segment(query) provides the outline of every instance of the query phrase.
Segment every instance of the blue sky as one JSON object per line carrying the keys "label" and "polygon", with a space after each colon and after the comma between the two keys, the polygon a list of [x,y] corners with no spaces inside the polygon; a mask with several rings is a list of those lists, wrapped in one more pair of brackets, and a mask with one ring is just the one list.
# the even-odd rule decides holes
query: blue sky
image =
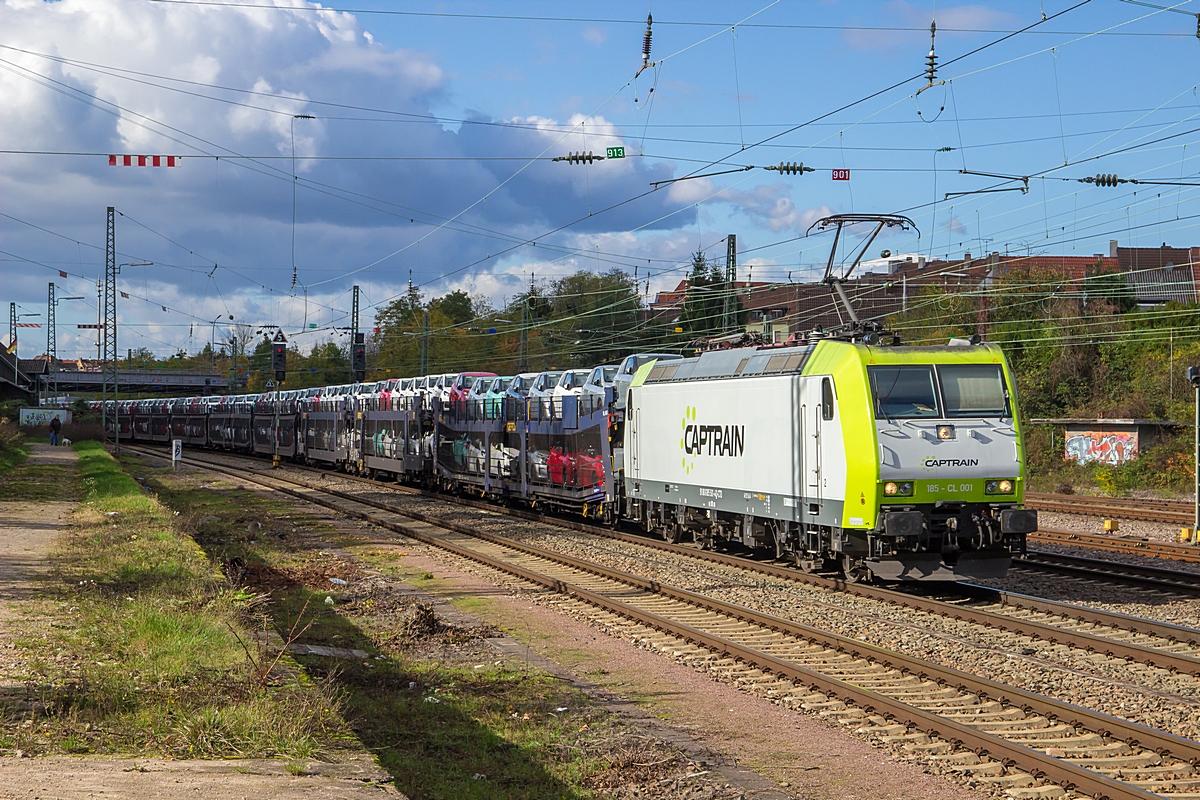
{"label": "blue sky", "polygon": [[[120,262],[153,261],[155,266],[122,268],[122,347],[196,351],[212,336],[213,321],[283,325],[307,345],[347,324],[350,285],[363,286],[365,318],[413,280],[430,296],[461,288],[500,303],[530,280],[616,266],[638,276],[647,297],[678,282],[698,246],[719,255],[725,233],[737,233],[743,276],[778,281],[809,279],[828,253],[828,236],[803,236],[824,213],[907,212],[921,231],[883,237],[871,248],[944,257],[984,251],[1083,254],[1107,252],[1110,238],[1132,245],[1200,245],[1197,188],[1146,184],[1099,188],[1076,180],[1099,172],[1150,180],[1200,180],[1200,43],[1195,16],[1112,0],[955,4],[924,2],[490,2],[354,2],[333,13],[293,0],[273,3],[305,10],[126,0],[7,0],[0,4],[0,151],[0,191],[0,299],[45,315],[46,283],[56,279],[60,293],[89,295],[59,307],[59,355],[94,355],[94,345],[74,326],[94,318],[94,282],[103,265],[104,208],[115,205]],[[178,169],[108,167],[109,154],[184,155]],[[623,145],[629,157],[583,167],[546,158]],[[940,83],[919,93],[934,18]],[[649,10],[654,12],[653,66],[634,80]],[[755,169],[650,188],[650,181],[749,166]],[[1025,183],[959,172],[1031,177],[1028,190],[945,196],[949,192],[1022,187]],[[760,168],[797,160],[816,169],[800,178]],[[24,357],[44,349],[45,330],[27,332]],[[834,168],[850,170],[850,181],[831,180]]]}

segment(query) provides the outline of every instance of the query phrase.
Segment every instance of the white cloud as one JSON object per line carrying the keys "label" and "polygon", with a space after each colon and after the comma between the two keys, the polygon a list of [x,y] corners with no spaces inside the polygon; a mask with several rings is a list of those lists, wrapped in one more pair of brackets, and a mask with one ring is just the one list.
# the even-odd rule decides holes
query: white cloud
{"label": "white cloud", "polygon": [[749,216],[761,220],[774,232],[788,230],[802,234],[817,220],[832,213],[831,209],[827,206],[805,209],[797,208],[790,195],[790,188],[782,183],[758,185],[747,191],[727,190],[720,198],[730,203]]}
{"label": "white cloud", "polygon": [[[32,52],[0,51],[16,68],[0,71],[0,149],[184,155],[181,169],[112,168],[103,157],[4,156],[0,192],[13,215],[87,243],[103,245],[105,205],[129,215],[118,219],[118,251],[123,261],[151,260],[160,265],[138,291],[153,302],[125,302],[132,338],[120,347],[145,345],[161,352],[205,342],[196,328],[228,307],[239,322],[303,324],[303,284],[313,285],[307,309],[323,320],[321,306],[348,307],[347,290],[353,281],[402,292],[409,267],[436,295],[460,286],[494,297],[515,291],[524,258],[541,252],[527,247],[501,259],[480,260],[522,238],[577,222],[558,242],[582,236],[608,237],[661,218],[643,233],[618,235],[600,248],[672,252],[673,229],[696,220],[676,189],[651,194],[605,215],[588,214],[647,191],[651,180],[672,177],[672,166],[634,157],[583,166],[535,162],[513,180],[514,162],[477,160],[471,157],[556,155],[626,144],[618,127],[604,118],[570,114],[565,124],[539,114],[510,120],[535,130],[467,123],[457,132],[437,125],[396,122],[333,122],[323,100],[422,115],[447,104],[450,76],[427,54],[382,46],[348,13],[195,6],[127,0],[5,0],[0,6],[4,45]],[[0,219],[6,250],[47,264],[46,268],[3,266],[3,281],[21,303],[42,304],[58,264],[92,278],[62,280],[69,293],[93,295],[103,253]],[[291,297],[292,185],[290,174],[293,114],[304,112],[318,118],[294,122],[299,175],[345,190],[339,200],[302,181],[297,192],[295,238],[300,285]],[[393,154],[400,133],[406,154],[453,157],[462,160],[419,162],[324,161],[304,156]],[[550,255],[538,275],[596,267],[585,255],[552,263]],[[457,213],[461,222],[406,250],[402,249]],[[347,274],[396,250],[404,251],[366,273]],[[231,158],[234,154],[274,156],[257,164]],[[88,321],[87,311],[77,310],[67,324]],[[503,183],[503,187],[464,214],[463,210]],[[30,53],[70,58],[69,64]],[[73,344],[89,354],[86,337]],[[221,153],[218,163],[200,153]],[[181,310],[167,316],[160,305]]]}
{"label": "white cloud", "polygon": [[595,45],[600,45],[607,41],[608,37],[607,33],[602,29],[595,26],[586,26],[581,30],[581,35],[583,39]]}

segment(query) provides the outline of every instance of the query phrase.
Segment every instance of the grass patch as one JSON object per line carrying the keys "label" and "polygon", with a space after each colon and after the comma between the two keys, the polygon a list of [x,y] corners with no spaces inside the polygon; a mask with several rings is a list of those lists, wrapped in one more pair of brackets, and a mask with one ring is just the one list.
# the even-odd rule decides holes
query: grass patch
{"label": "grass patch", "polygon": [[[443,581],[433,574],[408,566],[404,551],[381,549],[378,534],[336,529],[297,510],[295,505],[184,473],[159,473],[151,481],[164,505],[179,512],[182,524],[227,573],[239,575],[247,590],[267,598],[262,608],[285,640],[296,634],[298,643],[366,651],[366,660],[296,656],[306,679],[337,694],[349,730],[395,778],[396,787],[415,800],[434,798],[493,798],[519,800],[600,797],[606,787],[625,786],[679,765],[678,754],[623,726],[584,694],[541,672],[509,668],[481,638],[493,629],[472,633],[443,624],[432,610],[397,589],[390,575],[426,589]],[[354,543],[353,561],[328,550],[330,542]]]}
{"label": "grass patch", "polygon": [[7,418],[0,418],[0,474],[4,474],[23,461],[27,455],[27,451],[24,447],[25,437],[22,431]]}
{"label": "grass patch", "polygon": [[73,480],[74,472],[71,467],[60,464],[29,464],[27,448],[22,440],[22,446],[0,446],[0,475],[5,476],[0,486],[0,501],[48,501],[73,500],[76,496]]}
{"label": "grass patch", "polygon": [[79,454],[78,482],[85,502],[76,510],[73,530],[55,552],[48,587],[50,624],[25,642],[30,656],[28,681],[40,687],[41,714],[2,717],[2,733],[15,747],[31,752],[108,753],[215,757],[242,756],[308,758],[332,751],[346,734],[337,693],[329,683],[315,683],[282,668],[265,683],[255,675],[254,664],[239,640],[250,640],[262,617],[254,596],[234,588],[199,546],[179,529],[178,518],[120,468],[98,443],[76,443]]}
{"label": "grass patch", "polygon": [[27,451],[19,447],[7,447],[0,450],[0,474],[4,474],[9,472],[15,467],[23,462],[27,457]]}

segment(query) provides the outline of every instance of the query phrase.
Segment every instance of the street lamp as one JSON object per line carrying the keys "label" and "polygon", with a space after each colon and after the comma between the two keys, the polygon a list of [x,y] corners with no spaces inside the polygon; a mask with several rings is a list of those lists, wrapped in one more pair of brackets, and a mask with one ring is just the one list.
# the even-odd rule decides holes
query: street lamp
{"label": "street lamp", "polygon": [[[212,329],[210,341],[210,368],[214,374],[216,373],[215,362],[215,323],[220,320],[223,314],[218,314],[211,323]],[[228,319],[232,321],[235,317],[232,315],[228,315]]]}
{"label": "street lamp", "polygon": [[[57,402],[57,380],[58,364],[57,351],[56,308],[63,301],[86,299],[82,296],[56,297],[54,282],[49,282],[47,322],[47,367],[50,372],[51,380],[46,382],[47,388],[52,387],[52,392]],[[39,398],[39,406],[41,402]]]}
{"label": "street lamp", "polygon": [[291,154],[293,186],[292,240],[291,245],[292,266],[293,266],[292,286],[294,290],[297,282],[297,270],[295,256],[295,243],[296,209],[297,202],[296,195],[296,187],[298,180],[295,164],[294,131],[294,123],[296,119],[316,120],[314,115],[301,113],[292,115],[290,123],[291,141]]}

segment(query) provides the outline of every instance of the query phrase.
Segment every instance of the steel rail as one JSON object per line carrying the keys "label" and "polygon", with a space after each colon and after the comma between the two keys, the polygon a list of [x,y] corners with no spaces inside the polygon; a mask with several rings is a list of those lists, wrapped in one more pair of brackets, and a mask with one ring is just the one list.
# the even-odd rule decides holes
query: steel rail
{"label": "steel rail", "polygon": [[1160,637],[1172,642],[1180,642],[1200,647],[1200,629],[1193,628],[1166,622],[1095,609],[998,589],[970,584],[957,583],[955,589],[976,598],[1000,604],[1064,617],[1081,622],[1102,625],[1132,632]]}
{"label": "steel rail", "polygon": [[[869,712],[876,709],[946,740],[1033,767],[1025,770],[1096,797],[1149,798],[1157,796],[1093,771],[843,681],[591,591],[484,554],[353,507],[358,505],[399,515],[595,575],[804,640],[911,675],[1083,729],[1195,765],[1200,763],[1200,743],[1192,740],[836,634],[658,582],[416,512],[408,512],[379,501],[354,496],[330,487],[313,486],[290,478],[185,458],[198,466],[224,472],[341,513],[345,513],[569,595],[762,668],[850,700]],[[352,506],[335,503],[311,493],[328,494]],[[298,486],[302,491],[271,483]]]}
{"label": "steel rail", "polygon": [[1190,563],[1200,563],[1200,549],[1193,545],[1176,544],[1143,538],[1123,537],[1055,530],[1043,530],[1029,536],[1029,541],[1071,547],[1096,549],[1105,551],[1159,558]]}
{"label": "steel rail", "polygon": [[[300,469],[363,483],[375,488],[417,493],[437,500],[487,510],[530,521],[563,527],[682,556],[873,600],[1044,640],[1052,644],[1062,644],[1091,653],[1099,653],[1186,674],[1200,675],[1200,658],[1194,655],[1176,653],[1147,645],[1129,642],[930,598],[901,591],[853,583],[800,572],[794,568],[765,563],[628,534],[602,527],[510,508],[499,508],[490,504],[386,484],[365,478],[309,468]],[[1184,642],[1200,646],[1200,630],[1128,616],[978,587],[971,587],[967,593],[994,602],[1163,638],[1171,642]]]}
{"label": "steel rail", "polygon": [[1100,578],[1110,581],[1117,580],[1133,586],[1177,593],[1200,594],[1200,574],[1188,572],[1174,571],[1048,552],[1029,551],[1025,557],[1014,561],[1014,565],[1090,578]]}
{"label": "steel rail", "polygon": [[1118,518],[1186,523],[1190,528],[1193,521],[1193,508],[1191,504],[1167,500],[1099,497],[1095,496],[1026,492],[1024,496],[1027,505],[1043,510],[1094,516],[1109,516]]}

